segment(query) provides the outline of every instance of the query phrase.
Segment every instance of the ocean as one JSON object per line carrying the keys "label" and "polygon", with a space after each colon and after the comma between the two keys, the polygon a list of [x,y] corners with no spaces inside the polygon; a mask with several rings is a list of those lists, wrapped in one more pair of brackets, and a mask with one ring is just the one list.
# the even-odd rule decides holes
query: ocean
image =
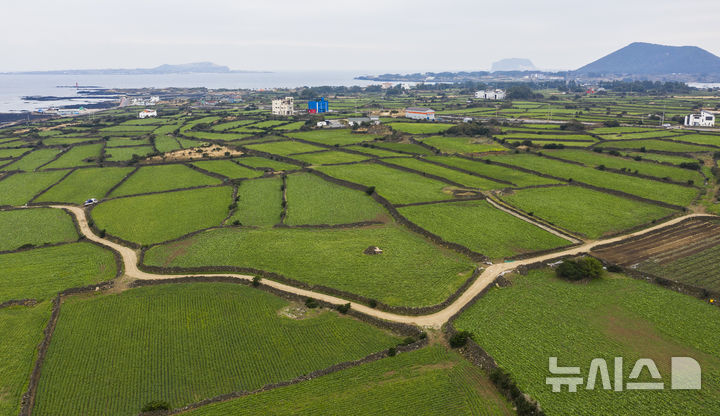
{"label": "ocean", "polygon": [[[354,71],[281,71],[268,73],[238,73],[216,74],[212,73],[147,75],[54,75],[40,74],[34,75],[0,74],[0,113],[10,113],[35,110],[41,108],[71,105],[79,106],[99,101],[91,99],[68,99],[78,96],[76,88],[62,88],[69,86],[94,86],[104,88],[130,88],[205,87],[209,89],[253,89],[309,87],[327,85],[338,86],[371,85],[373,81],[356,80],[352,78],[365,73]],[[69,98],[50,101],[23,101],[22,96],[52,96]]]}

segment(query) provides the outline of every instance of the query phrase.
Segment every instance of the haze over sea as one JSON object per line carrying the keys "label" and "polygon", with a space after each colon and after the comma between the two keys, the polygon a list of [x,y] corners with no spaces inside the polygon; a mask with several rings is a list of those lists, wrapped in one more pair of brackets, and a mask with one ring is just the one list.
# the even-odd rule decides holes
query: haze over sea
{"label": "haze over sea", "polygon": [[95,86],[103,88],[130,88],[205,87],[209,89],[244,89],[308,87],[326,85],[339,86],[368,85],[374,82],[352,79],[356,76],[373,72],[350,71],[281,71],[265,73],[208,73],[133,75],[58,75],[40,74],[34,75],[0,74],[0,113],[31,111],[41,108],[88,104],[98,100],[88,100],[26,101],[22,97],[33,96],[77,97],[76,88],[57,88],[61,86]]}

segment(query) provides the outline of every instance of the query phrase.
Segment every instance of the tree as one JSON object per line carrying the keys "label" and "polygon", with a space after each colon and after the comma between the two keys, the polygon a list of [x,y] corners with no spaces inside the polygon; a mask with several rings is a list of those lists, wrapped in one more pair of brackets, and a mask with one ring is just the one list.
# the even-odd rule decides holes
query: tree
{"label": "tree", "polygon": [[603,270],[602,262],[592,257],[585,257],[577,260],[566,259],[557,267],[556,272],[557,276],[568,280],[577,281],[585,279],[596,279],[602,276]]}
{"label": "tree", "polygon": [[471,333],[467,331],[459,331],[452,335],[449,340],[450,346],[453,348],[459,348],[465,346],[467,342],[471,337]]}

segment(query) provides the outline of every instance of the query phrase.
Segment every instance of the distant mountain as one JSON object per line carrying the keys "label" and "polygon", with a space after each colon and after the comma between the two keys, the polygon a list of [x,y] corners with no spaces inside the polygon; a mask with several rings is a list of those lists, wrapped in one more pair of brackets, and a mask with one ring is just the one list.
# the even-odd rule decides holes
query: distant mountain
{"label": "distant mountain", "polygon": [[75,75],[131,75],[154,74],[174,74],[197,73],[231,73],[254,72],[261,72],[259,71],[242,71],[232,70],[228,67],[219,65],[209,62],[192,63],[175,65],[164,64],[153,68],[119,69],[89,69],[38,71],[12,72],[15,74],[52,74]]}
{"label": "distant mountain", "polygon": [[508,58],[493,63],[491,69],[492,72],[503,71],[533,71],[538,70],[529,59],[521,58]]}
{"label": "distant mountain", "polygon": [[720,57],[698,47],[692,46],[685,46],[681,47],[635,42],[576,70],[575,74],[593,74],[598,76],[607,75],[619,75],[652,76],[670,74],[720,74]]}

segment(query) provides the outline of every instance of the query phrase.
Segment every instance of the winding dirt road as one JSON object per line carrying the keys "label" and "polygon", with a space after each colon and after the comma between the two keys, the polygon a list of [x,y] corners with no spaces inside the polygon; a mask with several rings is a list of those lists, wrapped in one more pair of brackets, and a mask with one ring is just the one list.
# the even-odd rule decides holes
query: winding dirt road
{"label": "winding dirt road", "polygon": [[[464,292],[451,304],[443,310],[429,315],[415,316],[402,315],[378,310],[362,304],[355,303],[336,297],[299,288],[270,280],[263,279],[263,284],[291,293],[306,297],[310,297],[337,305],[351,303],[352,308],[367,315],[390,321],[416,325],[428,328],[439,328],[490,284],[502,273],[511,271],[519,266],[544,261],[548,261],[562,256],[586,253],[596,246],[617,242],[675,224],[689,218],[696,217],[708,217],[703,214],[688,214],[649,228],[633,233],[603,240],[592,241],[566,250],[511,262],[494,264],[487,267],[468,289]],[[147,273],[138,269],[138,253],[133,249],[121,245],[100,237],[93,233],[87,222],[84,209],[75,206],[53,205],[53,208],[64,209],[70,212],[76,217],[81,231],[86,238],[104,245],[120,253],[125,267],[125,275],[134,279],[156,280],[163,279],[173,279],[194,275],[190,274],[176,275]],[[254,276],[228,273],[216,274],[241,279],[252,280]]]}

